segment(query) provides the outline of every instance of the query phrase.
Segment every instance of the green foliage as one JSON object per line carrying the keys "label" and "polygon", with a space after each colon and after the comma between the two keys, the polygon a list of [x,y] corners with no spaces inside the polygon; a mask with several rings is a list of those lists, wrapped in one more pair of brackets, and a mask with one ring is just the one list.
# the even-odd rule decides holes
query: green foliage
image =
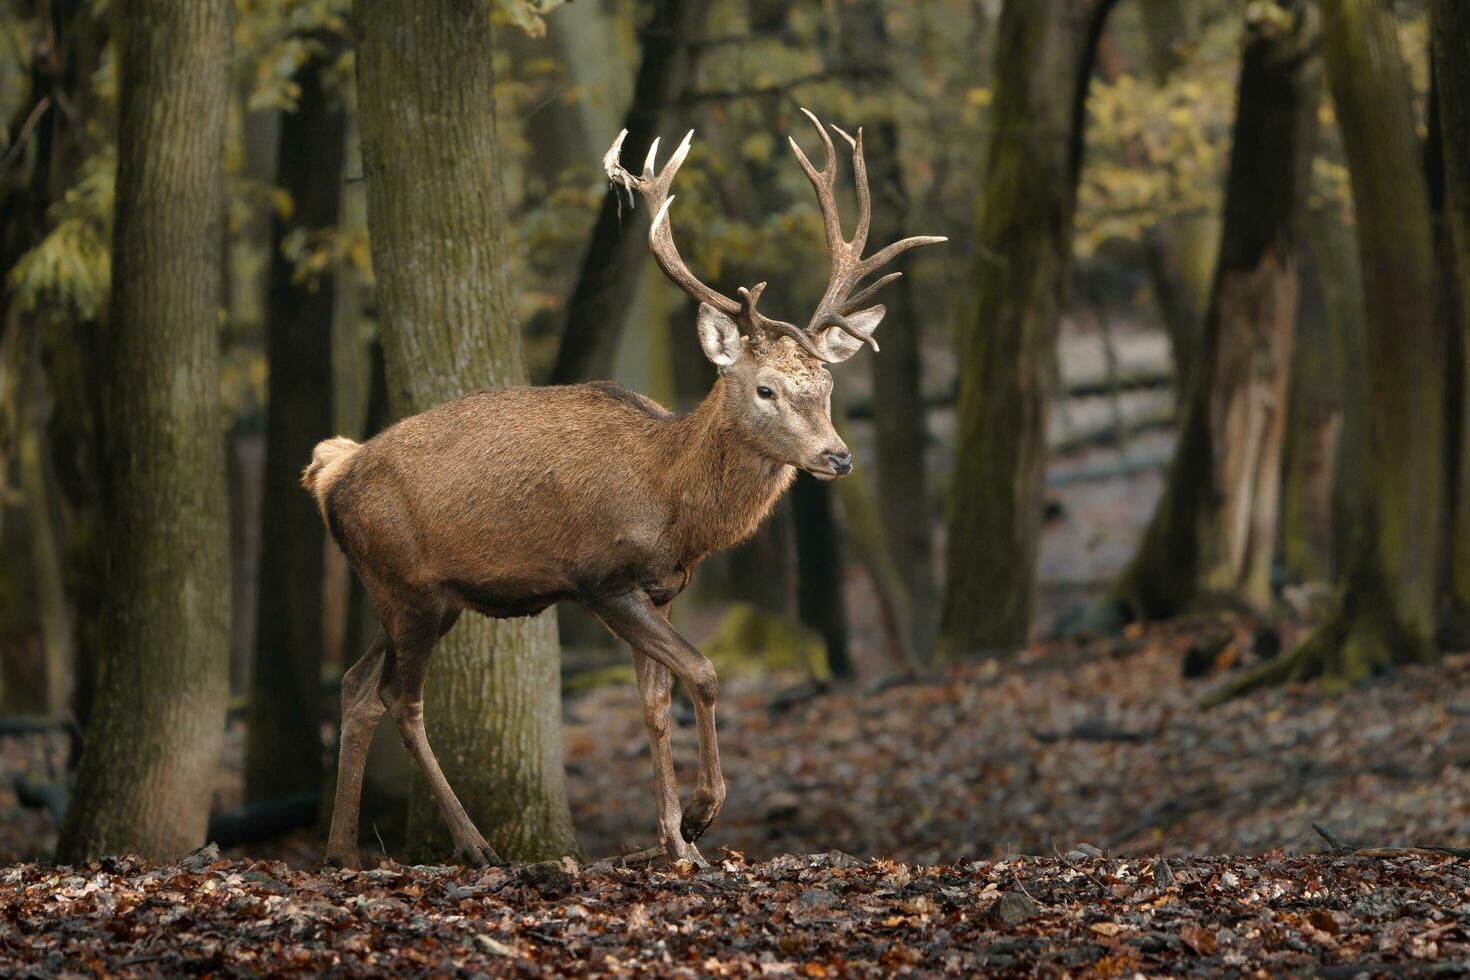
{"label": "green foliage", "polygon": [[[1114,79],[1094,78],[1088,104],[1086,165],[1080,185],[1074,247],[1079,258],[1089,258],[1111,239],[1137,242],[1161,219],[1219,212],[1233,119],[1240,30],[1239,17],[1233,13],[1209,24],[1182,67],[1160,85],[1148,78],[1141,63],[1136,72],[1121,72]],[[1273,3],[1256,3],[1254,7],[1276,9]]]}
{"label": "green foliage", "polygon": [[110,245],[116,161],[110,146],[105,153],[89,158],[80,169],[78,181],[47,214],[52,227],[39,244],[22,255],[7,277],[19,309],[29,312],[44,308],[51,316],[63,315],[82,322],[100,319],[107,306],[111,285]]}
{"label": "green foliage", "polygon": [[567,0],[495,0],[495,12],[532,37],[543,37],[547,29],[543,16],[563,4]]}
{"label": "green foliage", "polygon": [[271,108],[292,111],[301,92],[292,78],[310,59],[333,50],[341,51],[329,76],[340,84],[336,91],[344,97],[350,97],[350,72],[349,46],[344,43],[349,33],[350,0],[236,0],[237,16],[235,34],[237,70],[247,81],[246,109],[253,111]]}

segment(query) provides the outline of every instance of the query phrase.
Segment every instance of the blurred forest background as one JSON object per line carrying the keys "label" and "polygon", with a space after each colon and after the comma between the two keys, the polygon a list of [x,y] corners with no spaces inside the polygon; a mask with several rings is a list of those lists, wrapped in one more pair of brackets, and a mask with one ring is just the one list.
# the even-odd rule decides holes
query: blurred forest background
{"label": "blurred forest background", "polygon": [[[403,415],[486,384],[614,379],[682,411],[703,397],[715,375],[696,345],[693,305],[649,261],[645,216],[610,192],[601,157],[624,126],[628,160],[695,128],[674,220],[690,268],[721,290],[770,279],[769,303],[787,317],[814,306],[828,276],[819,212],[784,140],[810,140],[798,107],[865,135],[877,238],[946,234],[950,243],[903,259],[878,352],[835,369],[834,417],[858,460],[854,477],[827,485],[803,476],[753,541],[705,563],[674,619],[730,679],[730,829],[733,845],[984,854],[1040,845],[1076,825],[1122,848],[1260,849],[1293,840],[1307,799],[1358,829],[1463,841],[1470,832],[1469,703],[1448,701],[1470,642],[1470,399],[1470,15],[1454,0],[424,0],[443,28],[396,22],[387,1],[207,0],[153,13],[114,0],[7,0],[0,8],[0,739],[0,857],[179,852],[210,838],[248,848],[295,827],[309,858],[336,747],[336,680],[376,633],[372,610],[298,480],[315,442],[336,433],[363,439]],[[640,716],[626,655],[590,616],[565,607],[526,624],[463,623],[437,655],[426,717],[451,782],[502,853],[608,852],[652,834]],[[390,726],[380,726],[369,773],[363,842],[414,858],[442,857],[446,837]],[[492,829],[530,806],[539,826],[508,844]],[[442,252],[416,251],[409,228],[420,218],[445,240]],[[455,354],[468,335],[492,338],[482,359]]]}

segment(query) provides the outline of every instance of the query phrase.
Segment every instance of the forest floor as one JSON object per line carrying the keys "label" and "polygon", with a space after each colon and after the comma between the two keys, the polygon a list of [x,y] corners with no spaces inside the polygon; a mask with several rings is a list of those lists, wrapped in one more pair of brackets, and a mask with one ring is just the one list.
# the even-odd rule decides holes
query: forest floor
{"label": "forest floor", "polygon": [[[1313,822],[1357,848],[1470,845],[1470,654],[1402,672],[1337,695],[1306,686],[1266,691],[1210,711],[1197,710],[1198,699],[1270,644],[1245,623],[1222,617],[1156,626],[1124,638],[1039,645],[1011,662],[955,665],[930,678],[874,689],[823,690],[792,679],[732,679],[721,696],[721,749],[730,796],[702,847],[716,868],[623,869],[606,862],[566,872],[382,868],[356,875],[317,872],[315,833],[248,849],[251,858],[157,868],[121,860],[72,871],[23,862],[0,872],[0,974],[53,975],[61,965],[81,972],[484,971],[496,974],[550,972],[879,974],[960,972],[1212,974],[1227,970],[1336,974],[1470,972],[1470,861],[1417,850],[1329,853]],[[611,856],[653,844],[651,778],[639,700],[630,686],[610,685],[566,701],[568,789],[585,854]],[[44,813],[0,813],[0,861],[31,862],[53,838]],[[674,747],[687,783],[695,748],[689,724],[680,724]],[[1190,647],[1206,678],[1180,677]],[[0,765],[11,770],[22,755],[10,742]]]}
{"label": "forest floor", "polygon": [[478,975],[789,976],[994,975],[998,976],[1463,975],[1470,967],[1470,865],[1439,855],[1118,859],[1086,853],[924,866],[855,858],[840,852],[749,862],[733,852],[711,868],[632,869],[610,861],[582,868],[569,861],[491,870],[386,865],[363,872],[294,871],[281,862],[218,860],[218,849],[206,849],[178,864],[154,867],[125,857],[74,869],[28,864],[0,870],[0,971],[10,976],[105,975]]}

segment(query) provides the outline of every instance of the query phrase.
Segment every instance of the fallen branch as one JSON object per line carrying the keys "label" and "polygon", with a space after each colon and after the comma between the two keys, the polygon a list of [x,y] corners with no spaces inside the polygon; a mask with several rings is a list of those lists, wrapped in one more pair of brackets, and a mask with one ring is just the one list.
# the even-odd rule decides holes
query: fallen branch
{"label": "fallen branch", "polygon": [[1321,824],[1313,822],[1311,826],[1315,832],[1327,842],[1330,853],[1346,856],[1358,856],[1385,859],[1412,855],[1427,856],[1447,855],[1460,858],[1470,858],[1470,848],[1461,848],[1432,844],[1411,845],[1406,847],[1367,847],[1350,845]]}
{"label": "fallen branch", "polygon": [[1133,730],[1116,728],[1095,720],[1085,721],[1066,731],[1044,731],[1032,729],[1028,730],[1032,737],[1043,743],[1050,743],[1067,740],[1088,741],[1105,741],[1143,742],[1151,740],[1159,735],[1163,728],[1156,728],[1149,730]]}

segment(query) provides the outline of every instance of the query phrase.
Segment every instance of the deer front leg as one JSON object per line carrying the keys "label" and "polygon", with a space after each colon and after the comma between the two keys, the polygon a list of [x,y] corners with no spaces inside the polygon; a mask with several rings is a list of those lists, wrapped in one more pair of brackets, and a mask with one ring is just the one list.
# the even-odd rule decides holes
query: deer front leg
{"label": "deer front leg", "polygon": [[699,866],[707,866],[707,862],[694,845],[683,840],[680,829],[681,814],[678,787],[669,735],[672,723],[671,710],[672,674],[667,668],[636,650],[631,650],[648,733],[656,787],[660,844],[671,860],[688,860]]}
{"label": "deer front leg", "polygon": [[638,590],[624,595],[585,600],[588,606],[614,634],[628,643],[635,650],[670,670],[686,687],[695,706],[699,748],[699,768],[695,790],[680,822],[679,831],[683,841],[692,844],[703,835],[722,807],[725,797],[725,785],[721,773],[715,727],[715,711],[718,683],[713,665],[669,624],[646,594]]}

